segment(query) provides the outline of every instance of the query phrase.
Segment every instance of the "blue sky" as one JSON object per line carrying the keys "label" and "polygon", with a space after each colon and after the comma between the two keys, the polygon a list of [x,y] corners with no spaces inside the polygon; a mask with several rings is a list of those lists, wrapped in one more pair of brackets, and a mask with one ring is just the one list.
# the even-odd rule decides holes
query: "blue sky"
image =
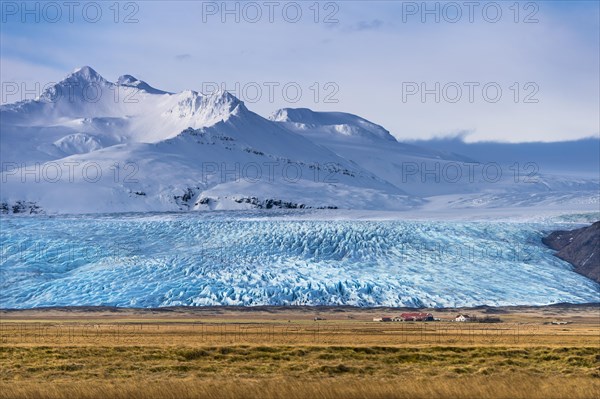
{"label": "blue sky", "polygon": [[[73,11],[73,22],[69,22],[69,10],[62,1],[55,2],[62,13],[59,18],[51,5],[28,3],[29,15],[20,2],[2,2],[0,73],[2,82],[16,82],[29,88],[60,80],[77,66],[90,65],[109,80],[115,81],[120,74],[131,74],[163,90],[176,91],[187,89],[206,91],[220,84],[245,101],[249,108],[264,116],[281,107],[308,107],[316,110],[353,112],[382,125],[399,138],[423,138],[466,133],[467,140],[554,141],[599,135],[600,8],[597,1],[568,1],[518,2],[475,2],[471,22],[464,2],[427,2],[430,13],[424,13],[423,2],[378,1],[298,2],[273,2],[272,22],[266,2],[228,2],[225,6],[234,13],[224,15],[224,2],[183,1],[179,2],[152,1],[120,2],[117,16],[112,1],[92,3],[83,1]],[[93,22],[98,4],[103,14]],[[18,100],[26,94],[20,93],[6,100]],[[430,91],[423,97],[423,89]]]}

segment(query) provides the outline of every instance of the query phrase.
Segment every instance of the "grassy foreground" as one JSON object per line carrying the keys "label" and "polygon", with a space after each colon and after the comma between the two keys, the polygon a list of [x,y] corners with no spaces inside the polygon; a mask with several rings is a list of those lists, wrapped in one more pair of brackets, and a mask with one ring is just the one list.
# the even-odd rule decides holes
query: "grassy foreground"
{"label": "grassy foreground", "polygon": [[[430,323],[378,323],[371,320],[383,310],[332,309],[319,311],[320,320],[314,322],[315,309],[270,309],[251,312],[232,309],[169,312],[48,310],[0,313],[0,398],[178,398],[332,398],[471,398],[485,399],[514,398],[600,398],[600,309],[596,305],[576,308],[538,308],[499,310],[503,323],[488,325],[468,325],[446,321]],[[554,325],[548,322],[556,319],[567,320],[570,324]]]}
{"label": "grassy foreground", "polygon": [[30,398],[83,399],[108,398],[125,399],[144,399],[153,398],[176,399],[206,398],[215,399],[260,398],[268,399],[335,398],[358,399],[368,398],[381,399],[395,398],[410,399],[454,398],[477,399],[492,399],[503,398],[520,399],[597,398],[599,386],[583,378],[547,378],[520,376],[490,377],[465,377],[458,379],[441,378],[437,377],[432,378],[379,380],[349,379],[344,377],[333,379],[307,380],[287,379],[283,378],[252,380],[169,380],[161,382],[156,380],[126,381],[59,382],[45,383],[25,382],[19,385],[2,383],[0,389],[2,397],[20,399]]}

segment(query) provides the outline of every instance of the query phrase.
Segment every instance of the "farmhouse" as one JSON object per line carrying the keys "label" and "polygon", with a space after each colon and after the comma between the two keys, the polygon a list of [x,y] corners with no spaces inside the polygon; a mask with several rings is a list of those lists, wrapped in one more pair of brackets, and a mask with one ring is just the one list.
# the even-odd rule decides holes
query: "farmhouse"
{"label": "farmhouse", "polygon": [[458,322],[470,322],[475,320],[475,318],[467,314],[460,314],[456,316],[455,321]]}
{"label": "farmhouse", "polygon": [[409,313],[402,313],[400,316],[398,321],[434,321],[434,316],[430,313],[415,312],[411,312]]}

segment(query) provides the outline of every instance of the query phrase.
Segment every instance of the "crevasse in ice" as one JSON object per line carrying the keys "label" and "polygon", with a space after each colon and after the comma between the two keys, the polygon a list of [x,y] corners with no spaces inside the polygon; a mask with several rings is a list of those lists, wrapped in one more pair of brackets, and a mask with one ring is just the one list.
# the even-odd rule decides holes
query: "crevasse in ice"
{"label": "crevasse in ice", "polygon": [[573,271],[570,265],[553,256],[553,252],[539,241],[549,225],[522,223],[361,221],[336,221],[245,219],[198,215],[142,216],[121,216],[3,218],[1,233],[0,308],[27,308],[45,306],[102,305],[139,307],[225,305],[315,305],[416,306],[537,305],[565,302],[578,303],[599,301],[600,286]]}

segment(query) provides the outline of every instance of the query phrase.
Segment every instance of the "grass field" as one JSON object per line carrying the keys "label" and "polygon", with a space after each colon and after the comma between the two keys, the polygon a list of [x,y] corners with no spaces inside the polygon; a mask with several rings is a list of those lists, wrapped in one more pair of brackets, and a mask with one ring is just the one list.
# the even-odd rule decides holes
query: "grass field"
{"label": "grass field", "polygon": [[[13,311],[0,311],[0,397],[11,398],[381,398],[600,398],[600,308],[596,305],[530,308],[496,308],[468,310],[480,316],[492,314],[501,318],[503,323],[458,323],[449,321],[457,310],[438,310],[433,313],[442,321],[423,323],[390,323],[372,322],[373,317],[401,312],[397,310],[338,308],[259,308],[252,310],[225,308],[148,310],[80,309]],[[561,325],[549,324],[554,320],[569,321]]]}

